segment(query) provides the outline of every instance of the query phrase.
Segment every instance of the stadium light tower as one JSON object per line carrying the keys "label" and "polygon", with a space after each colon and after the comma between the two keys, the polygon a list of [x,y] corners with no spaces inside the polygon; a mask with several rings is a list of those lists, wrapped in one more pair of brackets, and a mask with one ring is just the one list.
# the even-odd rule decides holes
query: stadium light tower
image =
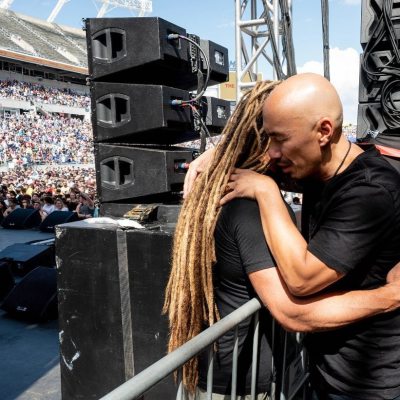
{"label": "stadium light tower", "polygon": [[[138,11],[138,16],[141,17],[148,13],[152,12],[152,0],[97,0],[103,3],[97,15],[98,19],[102,17],[108,12],[115,8],[123,8],[131,10]],[[109,7],[112,6],[112,8]]]}
{"label": "stadium light tower", "polygon": [[3,9],[9,9],[9,8],[13,2],[15,0],[2,0],[0,4],[0,8]]}

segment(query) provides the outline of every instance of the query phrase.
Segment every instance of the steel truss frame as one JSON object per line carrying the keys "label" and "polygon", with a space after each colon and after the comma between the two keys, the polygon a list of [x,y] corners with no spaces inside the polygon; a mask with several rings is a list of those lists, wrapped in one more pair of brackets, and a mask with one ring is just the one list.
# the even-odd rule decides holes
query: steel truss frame
{"label": "steel truss frame", "polygon": [[[292,20],[291,11],[292,7],[291,0],[235,0],[235,24],[236,60],[236,99],[240,99],[243,89],[253,87],[257,79],[257,75],[260,70],[260,60],[266,61],[266,65],[271,71],[270,79],[284,79],[289,76],[296,74],[296,69],[292,36]],[[250,77],[250,82],[245,82],[246,77]]]}

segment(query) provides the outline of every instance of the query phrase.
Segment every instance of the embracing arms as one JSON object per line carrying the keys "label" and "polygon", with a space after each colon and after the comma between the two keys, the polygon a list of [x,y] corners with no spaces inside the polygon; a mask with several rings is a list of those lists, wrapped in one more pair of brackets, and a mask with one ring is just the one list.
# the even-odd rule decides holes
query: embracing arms
{"label": "embracing arms", "polygon": [[229,184],[231,191],[221,201],[222,205],[236,197],[246,197],[256,199],[259,206],[264,234],[282,276],[292,294],[299,296],[309,295],[320,291],[344,276],[325,264],[308,251],[307,243],[290,217],[277,184],[269,177],[247,170],[236,169]]}
{"label": "embracing arms", "polygon": [[[282,326],[289,330],[303,332],[334,329],[377,314],[393,311],[400,306],[400,280],[395,281],[399,276],[393,276],[390,283],[377,289],[330,293],[303,298],[298,298],[292,295],[287,288],[277,268],[270,268],[250,273],[249,278],[260,299]],[[392,275],[400,275],[397,271]],[[396,267],[392,271],[400,269]]]}

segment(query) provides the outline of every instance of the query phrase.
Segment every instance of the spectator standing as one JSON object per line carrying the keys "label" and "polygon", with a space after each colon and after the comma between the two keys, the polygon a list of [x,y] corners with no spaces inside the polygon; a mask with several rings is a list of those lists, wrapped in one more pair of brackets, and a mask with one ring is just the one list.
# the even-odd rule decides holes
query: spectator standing
{"label": "spectator standing", "polygon": [[33,208],[30,201],[29,197],[25,196],[23,196],[23,198],[21,200],[21,208],[28,209],[29,209]]}
{"label": "spectator standing", "polygon": [[44,203],[41,209],[48,215],[49,215],[55,210],[54,201],[52,197],[48,195],[46,197],[45,195],[43,199]]}
{"label": "spectator standing", "polygon": [[69,208],[65,206],[63,199],[59,197],[58,199],[57,197],[54,203],[54,211],[70,211],[67,209]]}
{"label": "spectator standing", "polygon": [[84,219],[93,217],[95,209],[93,200],[91,199],[89,195],[82,193],[81,193],[79,197],[79,203],[77,206],[76,211],[80,219]]}
{"label": "spectator standing", "polygon": [[4,217],[8,216],[11,213],[16,209],[20,208],[20,207],[17,202],[15,198],[9,198],[8,201],[8,206],[6,210],[4,212]]}
{"label": "spectator standing", "polygon": [[66,201],[69,211],[76,211],[77,206],[79,203],[78,197],[75,191],[74,190],[70,190],[69,195],[67,195]]}
{"label": "spectator standing", "polygon": [[40,215],[42,221],[47,217],[47,213],[44,211],[43,211],[41,202],[38,200],[37,200],[33,202],[33,207],[34,209],[39,211],[39,215]]}

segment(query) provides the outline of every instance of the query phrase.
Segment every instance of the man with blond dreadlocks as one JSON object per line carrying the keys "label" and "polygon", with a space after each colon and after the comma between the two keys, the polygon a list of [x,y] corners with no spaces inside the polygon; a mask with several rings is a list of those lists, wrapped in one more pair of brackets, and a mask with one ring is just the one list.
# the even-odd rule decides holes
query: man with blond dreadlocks
{"label": "man with blond dreadlocks", "polygon": [[[170,324],[169,352],[175,349],[198,334],[205,328],[243,304],[256,295],[260,296],[272,313],[284,327],[297,331],[307,331],[336,328],[375,314],[390,311],[400,305],[399,283],[395,281],[375,290],[320,295],[305,299],[299,299],[290,294],[275,266],[274,261],[265,242],[257,203],[251,200],[238,199],[221,208],[219,204],[228,184],[231,171],[235,168],[243,168],[258,172],[266,172],[269,161],[267,150],[268,138],[263,131],[262,110],[264,102],[278,83],[260,82],[252,90],[245,94],[225,127],[222,138],[207,169],[200,175],[183,205],[175,232],[172,268],[166,292],[164,312],[168,313]],[[229,399],[231,366],[232,336],[228,333],[218,341],[216,360],[214,364],[213,400]],[[271,349],[269,344],[270,318],[265,309],[261,317],[260,352],[257,379],[257,391],[260,399],[268,399],[271,382]],[[250,393],[250,363],[249,338],[250,322],[245,322],[239,328],[239,364],[237,392],[243,398]],[[183,367],[183,382],[188,391],[195,394],[196,399],[205,399],[205,361],[194,358]],[[261,282],[253,279],[261,273],[268,278]]]}

